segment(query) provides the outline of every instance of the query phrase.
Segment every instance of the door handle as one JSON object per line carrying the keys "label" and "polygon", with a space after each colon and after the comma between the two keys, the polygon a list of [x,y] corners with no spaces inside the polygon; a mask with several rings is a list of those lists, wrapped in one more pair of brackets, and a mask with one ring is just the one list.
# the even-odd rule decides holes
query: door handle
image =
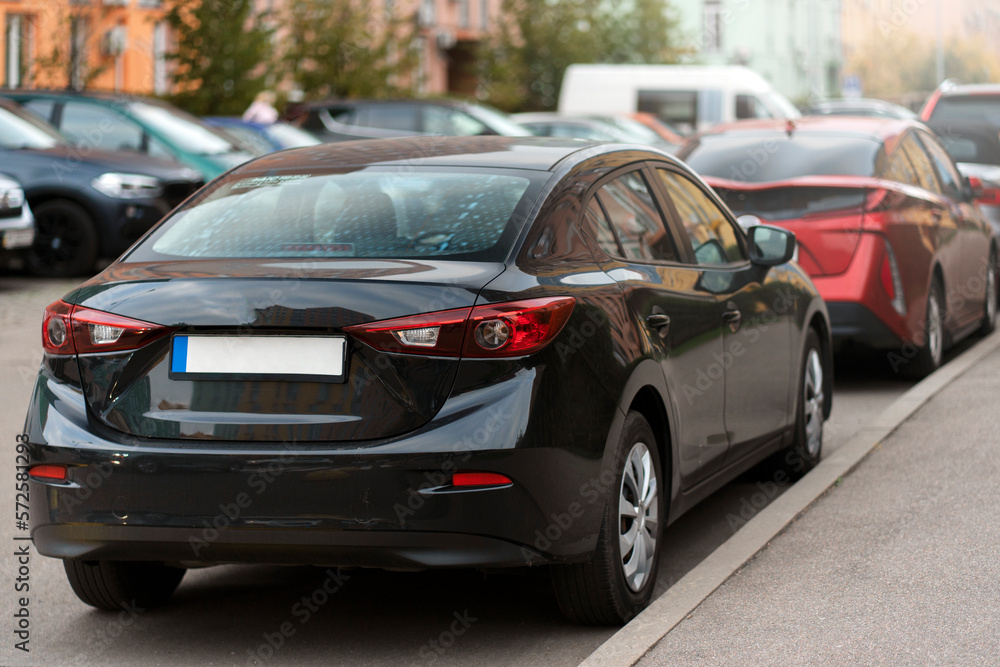
{"label": "door handle", "polygon": [[736,332],[739,328],[741,320],[741,312],[735,308],[731,310],[728,310],[723,313],[723,321],[729,325],[731,331]]}
{"label": "door handle", "polygon": [[655,313],[650,315],[646,319],[647,325],[658,333],[661,338],[665,338],[668,332],[670,323],[670,318],[668,315],[661,313]]}

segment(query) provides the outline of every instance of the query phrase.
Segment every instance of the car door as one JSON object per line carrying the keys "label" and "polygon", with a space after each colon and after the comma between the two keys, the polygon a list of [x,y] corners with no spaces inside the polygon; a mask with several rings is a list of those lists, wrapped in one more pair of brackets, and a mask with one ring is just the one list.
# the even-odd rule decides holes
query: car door
{"label": "car door", "polygon": [[701,287],[718,301],[723,334],[721,354],[712,362],[723,368],[725,380],[725,425],[730,445],[724,464],[739,460],[783,433],[792,419],[793,358],[802,352],[792,344],[792,322],[795,306],[792,294],[781,289],[785,269],[760,267],[749,263],[744,234],[708,189],[674,167],[660,166],[655,169],[657,180],[668,198],[677,235],[689,260],[702,272]]}
{"label": "car door", "polygon": [[[968,274],[964,262],[960,224],[961,216],[953,202],[947,195],[931,156],[913,131],[903,139],[902,146],[914,167],[921,187],[930,193],[928,200],[931,217],[929,221],[922,215],[906,222],[919,226],[920,239],[931,251],[937,259],[943,273],[946,303],[946,326],[951,329],[968,316],[965,304],[957,304],[952,287],[966,282]],[[924,276],[925,290],[929,289],[931,266],[927,266]]]}
{"label": "car door", "polygon": [[603,270],[616,281],[635,320],[640,339],[638,346],[659,361],[668,391],[668,412],[672,418],[681,487],[687,489],[721,467],[728,445],[723,416],[725,405],[724,373],[717,361],[722,352],[721,314],[717,298],[703,287],[702,268],[681,261],[676,245],[665,224],[660,203],[655,199],[650,183],[651,173],[637,165],[616,173],[599,183],[584,209],[584,226],[596,247],[595,255]]}
{"label": "car door", "polygon": [[985,289],[983,285],[991,245],[991,230],[985,223],[973,204],[966,200],[964,182],[953,162],[942,146],[928,133],[920,132],[919,137],[934,163],[944,194],[951,202],[951,210],[959,230],[962,259],[958,276],[959,281],[951,292],[955,294],[949,305],[955,312],[957,323],[967,325],[978,321],[982,314]]}

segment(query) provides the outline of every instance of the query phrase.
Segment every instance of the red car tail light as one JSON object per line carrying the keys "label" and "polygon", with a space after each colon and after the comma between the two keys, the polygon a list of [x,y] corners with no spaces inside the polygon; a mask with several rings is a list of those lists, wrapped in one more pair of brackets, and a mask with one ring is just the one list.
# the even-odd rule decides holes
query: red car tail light
{"label": "red car tail light", "polygon": [[155,324],[70,304],[60,301],[46,308],[42,333],[43,348],[50,354],[79,354],[126,351],[140,348],[168,332],[169,328]]}
{"label": "red car tail light", "polygon": [[346,327],[347,333],[380,351],[452,357],[490,358],[528,355],[543,348],[559,333],[571,314],[576,300],[571,297],[548,297],[444,311]]}

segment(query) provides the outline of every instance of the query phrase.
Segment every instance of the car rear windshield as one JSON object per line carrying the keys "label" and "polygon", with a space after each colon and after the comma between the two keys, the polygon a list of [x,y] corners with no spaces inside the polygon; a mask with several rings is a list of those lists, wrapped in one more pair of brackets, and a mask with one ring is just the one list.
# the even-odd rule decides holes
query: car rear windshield
{"label": "car rear windshield", "polygon": [[961,96],[942,96],[933,109],[930,119],[936,123],[952,121],[969,121],[985,123],[1000,128],[1000,95],[977,95]]}
{"label": "car rear windshield", "polygon": [[701,175],[743,182],[775,182],[805,176],[826,175],[873,176],[885,155],[880,142],[870,138],[839,134],[811,134],[795,132],[790,138],[787,134],[733,134],[706,135],[682,148],[677,155]]}
{"label": "car rear windshield", "polygon": [[442,257],[503,262],[546,174],[526,171],[447,170],[409,167],[404,170],[380,167],[337,173],[308,173],[273,175],[233,174],[198,196],[193,202],[167,219],[131,253],[128,261],[154,261],[164,258],[281,258],[304,257],[329,258],[409,258]]}

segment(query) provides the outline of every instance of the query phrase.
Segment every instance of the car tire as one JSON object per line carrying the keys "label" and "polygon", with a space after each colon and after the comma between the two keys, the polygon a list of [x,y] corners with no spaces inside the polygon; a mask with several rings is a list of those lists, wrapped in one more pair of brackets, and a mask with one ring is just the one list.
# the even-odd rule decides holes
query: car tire
{"label": "car tire", "polygon": [[987,267],[987,274],[985,280],[985,291],[984,312],[983,319],[980,325],[979,334],[983,336],[989,335],[996,329],[998,285],[997,284],[998,276],[997,265],[997,255],[995,250],[991,250]]}
{"label": "car tire", "polygon": [[[637,412],[629,412],[625,420],[614,461],[615,482],[610,490],[595,551],[590,562],[553,566],[553,583],[558,604],[565,616],[577,623],[593,625],[622,625],[648,605],[655,587],[661,538],[665,519],[663,477],[654,434],[647,420]],[[623,556],[622,548],[628,549]]]}
{"label": "car tire", "polygon": [[804,475],[821,461],[824,429],[826,392],[829,386],[823,361],[823,352],[819,337],[815,330],[810,327],[806,337],[799,377],[794,438],[792,443],[785,452],[782,465],[794,477]]}
{"label": "car tire", "polygon": [[27,267],[33,275],[48,277],[67,277],[83,275],[91,272],[99,256],[99,241],[95,225],[92,218],[85,209],[76,203],[65,199],[45,201],[33,208],[37,228],[35,241],[27,255]]}
{"label": "car tire", "polygon": [[902,373],[907,379],[916,380],[922,379],[939,368],[942,361],[944,345],[944,325],[945,317],[943,289],[936,278],[932,284],[928,296],[923,337],[923,342],[911,360],[901,368]]}
{"label": "car tire", "polygon": [[177,588],[187,570],[155,563],[120,561],[94,561],[64,560],[64,567],[71,586],[78,598],[87,604],[103,610],[144,609],[163,604]]}

